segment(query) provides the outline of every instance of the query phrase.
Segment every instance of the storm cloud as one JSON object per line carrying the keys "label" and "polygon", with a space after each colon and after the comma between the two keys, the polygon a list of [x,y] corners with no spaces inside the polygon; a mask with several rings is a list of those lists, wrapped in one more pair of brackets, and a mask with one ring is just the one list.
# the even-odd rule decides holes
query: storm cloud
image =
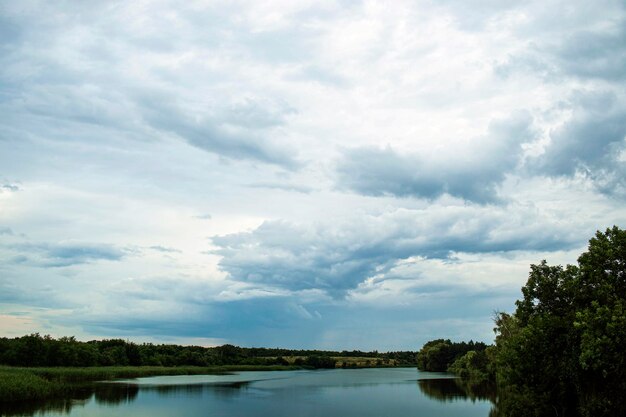
{"label": "storm cloud", "polygon": [[389,147],[383,149],[371,148],[358,148],[345,151],[342,159],[338,165],[338,186],[360,193],[373,196],[390,195],[401,197],[435,198],[445,194],[480,203],[490,203],[498,201],[497,187],[507,173],[515,170],[522,154],[522,145],[533,140],[532,120],[528,113],[520,113],[507,120],[492,122],[489,126],[487,136],[460,144],[452,153],[440,154],[436,150],[426,155],[400,153]]}
{"label": "storm cloud", "polygon": [[521,251],[552,251],[568,249],[579,244],[569,225],[555,225],[556,219],[545,218],[539,223],[531,219],[538,213],[523,213],[512,219],[504,209],[495,210],[476,207],[441,207],[439,211],[401,209],[375,216],[362,216],[343,223],[306,225],[298,225],[280,221],[266,222],[251,232],[212,237],[212,242],[217,248],[214,252],[222,257],[219,266],[231,275],[232,279],[258,285],[292,290],[319,289],[335,296],[341,296],[375,274],[379,274],[392,267],[399,261],[411,257],[446,259],[457,252],[478,253]]}
{"label": "storm cloud", "polygon": [[21,243],[7,246],[10,252],[15,252],[20,253],[9,260],[15,264],[23,264],[47,268],[50,267],[64,267],[83,264],[102,260],[107,261],[118,261],[128,254],[128,251],[108,244],[73,242],[61,242],[57,243]]}
{"label": "storm cloud", "polygon": [[561,126],[550,133],[550,141],[546,147],[543,154],[529,162],[536,171],[551,176],[573,176],[578,173],[589,177],[601,191],[626,197],[626,167],[622,156],[626,149],[626,103],[620,102],[614,94],[580,92],[575,94],[572,100],[572,117]]}

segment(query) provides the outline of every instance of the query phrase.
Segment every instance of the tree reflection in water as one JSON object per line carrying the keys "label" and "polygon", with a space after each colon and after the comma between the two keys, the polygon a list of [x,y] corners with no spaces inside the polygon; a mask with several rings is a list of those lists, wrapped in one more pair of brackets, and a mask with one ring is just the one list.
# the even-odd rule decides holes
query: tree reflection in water
{"label": "tree reflection in water", "polygon": [[[448,402],[469,400],[473,402],[483,400],[490,400],[492,407],[488,417],[535,417],[549,414],[559,416],[564,414],[559,412],[543,399],[530,394],[522,395],[513,395],[501,392],[498,396],[495,383],[483,382],[477,383],[472,381],[455,378],[445,379],[425,379],[417,381],[420,391],[428,397],[441,402]],[[566,414],[574,417],[580,416],[575,412]]]}
{"label": "tree reflection in water", "polygon": [[69,414],[73,407],[78,406],[82,406],[87,403],[93,393],[92,389],[81,388],[72,391],[66,398],[62,398],[42,401],[20,402],[0,402],[0,416],[32,416],[36,414],[42,414],[54,412],[60,414]]}
{"label": "tree reflection in water", "polygon": [[106,384],[101,384],[95,389],[94,396],[95,400],[98,404],[111,405],[116,405],[122,403],[131,403],[137,396],[140,388],[136,385],[130,384],[120,384],[108,383]]}
{"label": "tree reflection in water", "polygon": [[224,397],[231,397],[239,394],[240,390],[248,386],[251,381],[243,381],[239,382],[232,382],[195,384],[179,385],[153,385],[155,386],[145,385],[140,388],[146,391],[156,391],[159,396],[175,396],[183,393],[188,396],[193,395],[200,395],[207,390],[211,390],[214,395],[218,395]]}
{"label": "tree reflection in water", "polygon": [[[251,381],[227,383],[204,383],[181,385],[140,385],[129,383],[98,383],[81,387],[68,394],[67,398],[37,403],[30,403],[0,404],[0,416],[25,416],[44,415],[52,412],[58,414],[69,414],[74,407],[81,407],[93,401],[97,404],[105,406],[111,406],[128,404],[138,399],[140,392],[151,392],[163,397],[189,397],[194,396],[201,397],[209,391],[212,396],[229,397],[235,397],[242,394],[247,388]],[[495,388],[489,384],[477,384],[454,378],[445,379],[426,379],[417,381],[418,388],[426,397],[442,402],[464,401],[469,400],[473,402],[490,400],[494,405],[489,416],[497,417]],[[358,384],[354,386],[373,385],[379,384]]]}
{"label": "tree reflection in water", "polygon": [[226,397],[237,395],[241,389],[247,387],[249,382],[244,382],[177,385],[145,385],[141,386],[134,384],[107,383],[88,384],[77,388],[68,393],[66,398],[54,399],[45,401],[5,403],[0,402],[0,416],[31,416],[53,412],[60,414],[70,414],[73,408],[85,405],[92,397],[97,404],[111,406],[130,403],[136,399],[140,390],[156,392],[160,396],[175,396],[183,393],[188,396],[193,395],[202,395],[205,390],[210,390],[214,394]]}
{"label": "tree reflection in water", "polygon": [[443,402],[449,402],[461,399],[464,400],[470,400],[474,402],[478,400],[488,400],[495,404],[496,398],[496,392],[495,385],[488,382],[473,383],[474,382],[457,378],[446,378],[442,379],[426,379],[418,380],[418,384],[420,391],[430,398]]}

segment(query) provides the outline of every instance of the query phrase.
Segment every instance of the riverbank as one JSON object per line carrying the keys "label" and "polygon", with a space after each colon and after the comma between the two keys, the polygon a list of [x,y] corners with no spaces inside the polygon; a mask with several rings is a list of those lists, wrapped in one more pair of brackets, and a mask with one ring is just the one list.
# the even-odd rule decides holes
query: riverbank
{"label": "riverbank", "polygon": [[64,396],[86,384],[94,382],[123,378],[133,378],[163,375],[190,375],[215,374],[244,371],[255,371],[290,370],[300,368],[295,366],[267,365],[223,365],[206,367],[188,366],[173,367],[151,366],[89,367],[50,367],[32,368],[12,367],[0,366],[0,402],[29,401],[35,401]]}

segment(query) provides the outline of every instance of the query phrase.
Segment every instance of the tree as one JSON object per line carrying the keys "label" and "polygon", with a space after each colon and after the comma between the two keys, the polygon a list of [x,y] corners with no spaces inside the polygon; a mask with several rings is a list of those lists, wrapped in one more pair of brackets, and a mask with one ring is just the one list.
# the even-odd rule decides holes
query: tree
{"label": "tree", "polygon": [[626,415],[626,399],[623,395],[626,391],[626,232],[615,226],[604,233],[598,232],[590,241],[588,252],[582,254],[578,259],[580,271],[578,275],[577,287],[581,289],[576,298],[577,309],[574,324],[579,339],[578,362],[581,371],[579,392],[583,398],[582,411],[589,415]]}
{"label": "tree", "polygon": [[417,366],[419,370],[426,371],[441,372],[446,371],[453,362],[472,350],[481,352],[485,350],[486,346],[483,342],[452,342],[448,339],[437,339],[425,343],[421,350],[417,354]]}
{"label": "tree", "polygon": [[304,366],[309,367],[316,369],[327,368],[335,368],[336,364],[336,361],[330,357],[314,355],[310,355],[312,356],[308,356],[304,362]]}
{"label": "tree", "polygon": [[[522,289],[523,298],[516,302],[517,308],[514,315],[498,314],[496,318],[496,377],[504,398],[499,408],[509,415],[540,415],[547,413],[562,415],[578,412],[584,415],[626,415],[626,401],[623,395],[626,390],[626,270],[626,232],[615,227],[598,233],[589,242],[588,250],[579,257],[577,266],[550,266],[544,261],[537,265],[532,265],[528,281]],[[525,406],[535,404],[530,408]]]}
{"label": "tree", "polygon": [[446,371],[449,365],[453,360],[452,345],[450,340],[438,339],[427,342],[417,354],[417,363],[418,369],[425,371],[441,372]]}
{"label": "tree", "polygon": [[488,348],[485,350],[480,351],[470,350],[464,355],[455,360],[448,368],[448,372],[454,373],[462,378],[472,380],[476,382],[488,381],[492,380],[489,353],[492,348]]}

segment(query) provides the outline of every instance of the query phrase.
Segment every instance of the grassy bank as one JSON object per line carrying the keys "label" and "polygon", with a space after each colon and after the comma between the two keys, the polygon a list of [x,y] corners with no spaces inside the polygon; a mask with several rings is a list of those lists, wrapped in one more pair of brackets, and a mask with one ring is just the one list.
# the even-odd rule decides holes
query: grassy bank
{"label": "grassy bank", "polygon": [[[189,375],[216,374],[241,371],[265,371],[299,369],[306,365],[298,366],[294,364],[299,357],[294,356],[285,358],[290,365],[227,365],[203,367],[191,366],[166,367],[162,366],[119,366],[97,367],[20,367],[0,366],[0,402],[33,401],[57,398],[70,395],[80,388],[97,381],[167,375]],[[396,364],[392,361],[382,362],[379,358],[353,357],[335,357],[337,367],[359,367],[392,366]]]}
{"label": "grassy bank", "polygon": [[0,402],[29,401],[48,399],[62,396],[70,393],[81,386],[92,382],[122,378],[132,378],[162,375],[188,375],[215,374],[240,371],[268,370],[286,370],[295,368],[287,366],[223,365],[225,366],[199,367],[192,366],[174,367],[88,367],[84,368],[72,367],[21,368],[17,367],[0,367]]}
{"label": "grassy bank", "polygon": [[0,401],[13,401],[40,400],[53,397],[60,394],[66,390],[65,384],[56,384],[32,373],[27,371],[15,369],[6,369],[2,368],[0,371]]}

